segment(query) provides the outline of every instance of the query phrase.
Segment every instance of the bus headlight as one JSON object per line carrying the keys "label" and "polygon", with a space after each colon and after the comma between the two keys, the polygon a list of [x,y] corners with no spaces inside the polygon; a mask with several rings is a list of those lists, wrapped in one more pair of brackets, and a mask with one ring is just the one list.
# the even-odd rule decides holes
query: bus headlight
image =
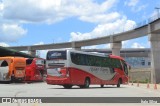
{"label": "bus headlight", "polygon": [[6,79],[7,75],[7,73],[4,73],[3,75],[3,79]]}

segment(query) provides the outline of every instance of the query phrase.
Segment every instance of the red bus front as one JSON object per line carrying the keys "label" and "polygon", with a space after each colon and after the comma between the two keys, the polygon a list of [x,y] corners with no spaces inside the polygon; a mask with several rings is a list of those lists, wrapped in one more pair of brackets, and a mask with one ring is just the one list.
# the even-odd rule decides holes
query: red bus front
{"label": "red bus front", "polygon": [[26,65],[27,63],[26,67],[25,71],[26,69],[26,74],[25,81],[43,81],[43,75],[45,71],[45,66],[44,62],[45,60],[44,59],[36,58],[30,58],[26,59]]}

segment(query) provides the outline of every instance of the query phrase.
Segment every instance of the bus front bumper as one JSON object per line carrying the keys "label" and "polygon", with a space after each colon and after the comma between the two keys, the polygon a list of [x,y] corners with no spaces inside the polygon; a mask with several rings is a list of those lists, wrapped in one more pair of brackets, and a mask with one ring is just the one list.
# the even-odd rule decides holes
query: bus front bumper
{"label": "bus front bumper", "polygon": [[25,77],[12,77],[12,80],[17,82],[21,82],[24,81]]}
{"label": "bus front bumper", "polygon": [[71,84],[71,82],[69,78],[53,78],[55,79],[51,78],[46,78],[46,80],[47,84],[56,85],[62,85]]}

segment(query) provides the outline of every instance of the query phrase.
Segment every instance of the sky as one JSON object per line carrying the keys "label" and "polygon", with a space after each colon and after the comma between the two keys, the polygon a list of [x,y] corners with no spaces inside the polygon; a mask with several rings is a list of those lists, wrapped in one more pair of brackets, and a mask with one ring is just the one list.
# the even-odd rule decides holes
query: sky
{"label": "sky", "polygon": [[[9,46],[35,45],[42,44],[58,43],[88,39],[105,36],[108,36],[112,34],[130,30],[139,25],[139,23],[143,22],[149,18],[157,14],[158,10],[154,9],[156,7],[160,8],[160,0],[144,0],[0,0],[0,46],[8,47]],[[149,48],[150,44],[147,36],[139,38],[122,42],[122,48]],[[95,45],[87,47],[82,48],[90,48],[94,49],[99,48],[110,48],[109,43],[104,45]],[[45,57],[47,51],[42,49],[39,53],[41,57]]]}

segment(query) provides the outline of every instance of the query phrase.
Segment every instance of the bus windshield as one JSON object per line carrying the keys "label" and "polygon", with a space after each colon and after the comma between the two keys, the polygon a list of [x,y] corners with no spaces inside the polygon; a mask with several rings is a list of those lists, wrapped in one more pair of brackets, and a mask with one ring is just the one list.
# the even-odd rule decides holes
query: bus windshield
{"label": "bus windshield", "polygon": [[26,65],[28,65],[32,64],[33,60],[34,59],[27,59],[26,61]]}
{"label": "bus windshield", "polygon": [[44,60],[38,59],[36,61],[36,65],[44,65]]}
{"label": "bus windshield", "polygon": [[66,51],[49,51],[47,54],[47,60],[58,59],[66,59]]}
{"label": "bus windshield", "polygon": [[47,54],[47,59],[46,63],[47,69],[47,73],[48,75],[59,76],[63,73],[65,72],[62,72],[62,70],[65,66],[65,64],[67,57],[66,53],[68,53],[66,51],[49,51]]}

